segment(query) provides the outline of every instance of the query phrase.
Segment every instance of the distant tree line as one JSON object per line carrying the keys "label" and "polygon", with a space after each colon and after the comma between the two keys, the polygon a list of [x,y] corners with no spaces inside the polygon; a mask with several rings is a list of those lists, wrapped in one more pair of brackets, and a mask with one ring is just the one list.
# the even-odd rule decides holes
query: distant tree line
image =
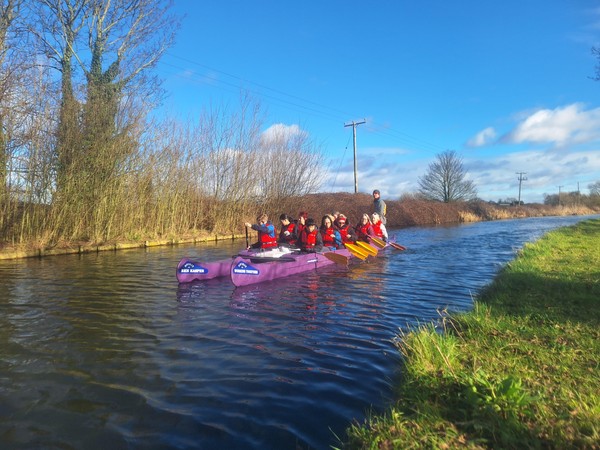
{"label": "distant tree line", "polygon": [[588,185],[589,195],[582,194],[578,191],[567,192],[558,194],[544,194],[544,204],[552,206],[585,206],[591,208],[596,208],[600,207],[600,181]]}
{"label": "distant tree line", "polygon": [[242,93],[237,110],[218,107],[206,109],[197,120],[185,122],[172,118],[154,119],[151,114],[164,95],[153,69],[172,43],[180,21],[171,12],[171,1],[153,0],[1,0],[0,5],[0,242],[15,244],[30,242],[49,244],[78,240],[101,241],[159,236],[180,236],[202,229],[229,233],[239,228],[240,216],[256,209],[254,205],[315,191],[321,183],[322,148],[300,129],[274,128],[268,135],[261,133],[264,123],[260,104]]}

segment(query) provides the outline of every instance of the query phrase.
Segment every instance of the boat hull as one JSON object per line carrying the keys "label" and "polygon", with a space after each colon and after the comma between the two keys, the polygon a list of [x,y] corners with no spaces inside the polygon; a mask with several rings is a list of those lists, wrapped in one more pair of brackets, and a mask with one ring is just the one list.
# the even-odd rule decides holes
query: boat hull
{"label": "boat hull", "polygon": [[195,261],[184,257],[179,263],[176,271],[176,275],[178,282],[185,283],[200,280],[207,280],[215,278],[228,276],[231,269],[232,259],[210,262],[203,262]]}
{"label": "boat hull", "polygon": [[[179,263],[176,270],[176,275],[178,282],[184,283],[202,280],[207,280],[220,277],[229,277],[234,257],[228,259],[211,262],[203,262],[188,258],[183,258]],[[256,260],[265,261],[283,261],[291,255],[292,250],[285,248],[278,248],[271,250],[243,250],[239,252],[237,256],[251,259],[252,261]]]}
{"label": "boat hull", "polygon": [[[262,262],[258,259],[241,256],[236,257],[231,265],[231,270],[230,275],[232,283],[236,286],[242,286],[259,283],[313,270],[333,264],[335,263],[325,255],[321,253],[295,253],[287,256],[279,261],[274,261]],[[347,249],[334,250],[334,253],[350,258],[351,254]]]}

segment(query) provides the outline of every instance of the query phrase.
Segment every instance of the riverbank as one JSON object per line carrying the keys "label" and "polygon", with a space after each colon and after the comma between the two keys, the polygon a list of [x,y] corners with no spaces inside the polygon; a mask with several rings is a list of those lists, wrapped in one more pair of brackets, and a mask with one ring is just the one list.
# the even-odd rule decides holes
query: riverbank
{"label": "riverbank", "polygon": [[[239,213],[235,227],[228,228],[225,223],[214,223],[213,230],[187,229],[179,232],[159,233],[141,228],[103,241],[90,241],[86,239],[54,241],[47,237],[48,233],[41,230],[32,238],[9,239],[8,236],[0,237],[0,260],[57,255],[85,253],[167,245],[189,244],[221,240],[241,239],[245,237],[243,223],[247,221],[253,221],[258,211],[263,212],[258,206],[253,209]],[[533,204],[516,206],[502,205],[484,202],[467,202],[441,203],[412,198],[403,199],[387,202],[387,228],[394,229],[416,226],[446,225],[470,222],[532,217],[579,215],[591,215],[600,211],[583,206],[556,206]],[[277,219],[282,212],[286,212],[295,217],[298,211],[307,211],[309,215],[319,222],[323,215],[337,211],[344,213],[349,219],[351,224],[356,224],[363,213],[372,211],[372,196],[365,194],[333,193],[321,193],[286,200],[277,211],[266,211],[278,229],[279,223]],[[252,233],[251,239],[255,239],[256,233]]]}
{"label": "riverbank", "polygon": [[383,448],[600,448],[600,308],[600,220],[588,220],[573,226],[553,231],[535,243],[526,245],[519,256],[505,267],[495,279],[478,297],[471,312],[454,315],[444,314],[438,330],[431,325],[398,336],[397,347],[404,357],[402,385],[398,387],[398,401],[386,414],[369,418],[366,423],[352,425],[341,448],[350,449]]}

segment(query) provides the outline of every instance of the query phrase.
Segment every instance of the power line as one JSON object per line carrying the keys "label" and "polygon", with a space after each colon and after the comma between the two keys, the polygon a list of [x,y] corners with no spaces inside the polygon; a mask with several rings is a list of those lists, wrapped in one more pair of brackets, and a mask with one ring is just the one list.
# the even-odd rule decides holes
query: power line
{"label": "power line", "polygon": [[[178,74],[174,75],[187,81],[194,81],[228,91],[234,92],[230,89],[222,88],[226,86],[241,89],[243,85],[251,85],[264,90],[243,88],[253,94],[268,99],[270,103],[292,110],[331,120],[343,122],[343,117],[347,117],[350,113],[305,98],[252,81],[219,69],[214,68],[190,59],[167,53],[170,57],[228,77],[236,81],[236,83],[220,78],[212,77],[210,73],[203,75],[195,73],[184,76]],[[444,148],[408,134],[379,124],[372,120],[368,120],[369,132],[377,135],[384,136],[400,141],[405,145],[415,146],[436,151],[444,150]],[[163,61],[160,61],[162,65],[185,71],[185,67]],[[265,90],[271,92],[271,94],[264,92]]]}

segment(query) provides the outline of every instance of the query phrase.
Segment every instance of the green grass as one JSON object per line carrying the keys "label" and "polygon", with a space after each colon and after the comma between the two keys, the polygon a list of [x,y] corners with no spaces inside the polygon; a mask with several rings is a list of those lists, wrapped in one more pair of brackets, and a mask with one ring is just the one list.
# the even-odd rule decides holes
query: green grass
{"label": "green grass", "polygon": [[403,380],[397,391],[397,402],[385,415],[372,416],[364,423],[351,425],[340,448],[356,449],[465,448],[511,448],[537,449],[600,448],[600,220],[592,220],[551,232],[535,243],[526,245],[519,256],[504,268],[491,284],[479,295],[471,312],[443,317],[441,333],[431,324],[398,336],[397,345],[404,358]]}

